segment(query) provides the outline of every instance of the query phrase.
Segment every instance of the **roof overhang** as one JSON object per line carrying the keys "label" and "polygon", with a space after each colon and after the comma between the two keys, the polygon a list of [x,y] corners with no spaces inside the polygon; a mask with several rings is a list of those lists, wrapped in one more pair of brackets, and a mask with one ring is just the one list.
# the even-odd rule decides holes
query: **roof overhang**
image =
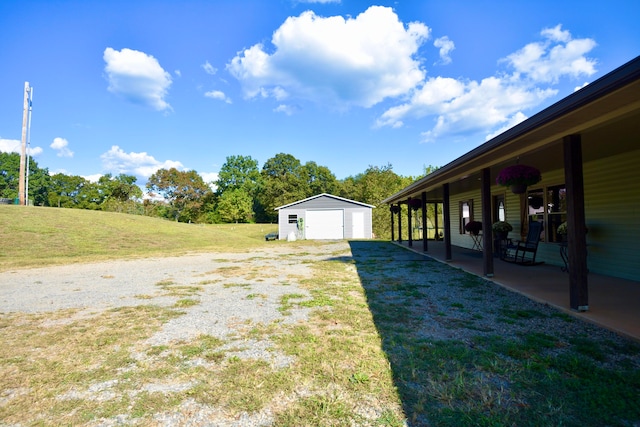
{"label": "roof overhang", "polygon": [[327,197],[346,202],[359,205],[365,207],[371,208],[375,208],[375,206],[371,205],[361,202],[344,198],[327,193],[322,193],[317,195],[309,197],[305,199],[299,200],[289,204],[274,208],[274,210],[278,210],[296,205],[305,202],[322,197]]}

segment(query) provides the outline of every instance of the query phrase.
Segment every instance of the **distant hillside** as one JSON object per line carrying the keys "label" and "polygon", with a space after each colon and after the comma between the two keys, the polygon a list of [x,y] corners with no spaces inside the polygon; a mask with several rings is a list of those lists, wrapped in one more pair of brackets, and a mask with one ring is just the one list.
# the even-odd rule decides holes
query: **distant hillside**
{"label": "distant hillside", "polygon": [[0,240],[2,247],[0,251],[0,271],[16,268],[120,258],[160,255],[175,255],[198,251],[236,251],[278,242],[265,243],[264,235],[277,230],[277,225],[261,224],[239,224],[199,225],[174,222],[157,218],[89,210],[0,205]]}

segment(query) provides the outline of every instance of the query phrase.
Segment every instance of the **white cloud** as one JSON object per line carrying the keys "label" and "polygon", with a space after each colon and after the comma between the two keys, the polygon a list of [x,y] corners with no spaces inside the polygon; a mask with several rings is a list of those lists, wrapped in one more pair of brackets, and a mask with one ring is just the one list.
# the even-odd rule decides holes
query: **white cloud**
{"label": "white cloud", "polygon": [[[418,91],[407,108],[414,117],[421,117],[429,115],[435,117],[435,125],[428,131],[422,134],[425,142],[429,142],[446,135],[452,136],[489,130],[502,125],[511,121],[514,114],[532,107],[551,96],[555,95],[557,91],[550,89],[538,89],[520,85],[495,77],[489,77],[480,81],[461,82],[451,79],[434,78],[426,82],[422,89]],[[397,120],[391,109],[383,114],[382,118],[392,121]]]}
{"label": "white cloud", "polygon": [[517,113],[511,116],[508,121],[503,127],[498,129],[491,133],[486,136],[485,141],[487,141],[503,133],[509,129],[526,120],[528,117],[521,112],[517,112]]}
{"label": "white cloud", "polygon": [[290,116],[299,111],[299,109],[297,106],[284,104],[280,104],[273,110],[274,112],[283,113],[287,115],[288,116]]}
{"label": "white cloud", "polygon": [[585,56],[589,52],[597,45],[593,39],[586,38],[582,39],[573,39],[569,31],[563,31],[560,25],[553,28],[543,29],[540,34],[545,38],[545,40],[528,44],[518,51],[508,56],[506,60],[517,72],[525,75],[535,82],[548,83],[557,83],[561,77],[566,76],[574,78],[593,75],[596,71],[595,69],[596,61]]}
{"label": "white cloud", "polygon": [[121,173],[134,175],[147,178],[160,169],[171,169],[169,168],[183,169],[183,164],[177,161],[167,160],[163,162],[157,160],[145,152],[135,153],[136,152],[126,153],[118,146],[112,146],[109,151],[101,155],[102,164],[105,171],[110,172],[116,175]]}
{"label": "white cloud", "polygon": [[83,176],[85,179],[93,183],[95,183],[104,175],[100,174],[95,174],[91,175]]}
{"label": "white cloud", "polygon": [[160,111],[170,111],[171,107],[165,100],[172,81],[170,74],[163,69],[154,57],[143,52],[125,48],[120,51],[107,47],[104,52],[105,70],[109,84],[108,91],[120,95],[129,101],[138,104],[145,105]]}
{"label": "white cloud", "polygon": [[50,145],[50,149],[51,148],[57,151],[57,157],[73,157],[73,153],[68,147],[68,141],[65,139],[60,137],[56,137]]}
{"label": "white cloud", "polygon": [[247,97],[266,96],[281,96],[283,92],[291,96],[334,105],[370,107],[386,99],[405,95],[424,79],[425,73],[421,68],[419,61],[414,58],[420,46],[429,38],[430,29],[422,23],[402,24],[391,8],[372,6],[355,18],[331,17],[319,17],[309,10],[296,17],[289,17],[273,34],[272,43],[276,50],[270,55],[262,44],[257,44],[237,54],[227,66],[230,73],[240,81]]}
{"label": "white cloud", "polygon": [[[4,139],[0,138],[0,152],[11,153],[16,153],[21,154],[21,141],[19,140]],[[32,157],[35,157],[42,153],[43,149],[40,147],[27,147],[27,154]]]}
{"label": "white cloud", "polygon": [[204,182],[208,184],[212,191],[216,191],[217,187],[216,183],[218,179],[219,175],[217,172],[203,172],[198,174],[203,178]]}
{"label": "white cloud", "polygon": [[178,69],[174,71],[174,74],[179,77],[182,77],[182,74],[180,70]]}
{"label": "white cloud", "polygon": [[10,153],[21,153],[21,141],[19,140],[12,140],[4,139],[0,138],[0,150],[1,152]]}
{"label": "white cloud", "polygon": [[214,75],[217,73],[217,69],[211,65],[207,60],[205,63],[205,64],[202,65],[202,67],[207,74]]}
{"label": "white cloud", "polygon": [[451,60],[450,54],[455,48],[455,43],[446,36],[438,38],[434,42],[434,46],[439,48],[440,63],[445,65],[451,63],[452,59]]}
{"label": "white cloud", "polygon": [[523,112],[538,105],[559,92],[551,86],[557,83],[560,77],[588,76],[594,73],[594,62],[583,56],[596,45],[591,39],[574,40],[569,32],[557,27],[540,32],[547,41],[540,43],[532,43],[501,61],[514,68],[513,73],[502,73],[476,81],[472,81],[442,77],[431,77],[415,90],[407,102],[388,108],[376,121],[377,126],[401,127],[407,119],[433,118],[433,124],[430,129],[422,133],[423,141],[428,142],[447,136],[453,136],[481,132],[496,136],[496,127],[505,130],[521,121],[525,116]]}
{"label": "white cloud", "polygon": [[226,96],[224,92],[216,90],[214,90],[205,93],[205,97],[225,101],[225,102],[230,104],[232,103],[231,99]]}

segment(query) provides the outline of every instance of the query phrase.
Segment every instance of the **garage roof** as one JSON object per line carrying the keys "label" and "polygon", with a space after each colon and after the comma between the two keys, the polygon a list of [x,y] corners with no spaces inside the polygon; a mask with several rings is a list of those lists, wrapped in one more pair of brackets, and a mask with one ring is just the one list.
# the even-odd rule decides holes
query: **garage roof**
{"label": "garage roof", "polygon": [[289,207],[318,198],[323,197],[327,197],[342,201],[349,203],[356,204],[365,207],[374,208],[375,206],[360,202],[340,197],[326,193],[323,193],[301,200],[285,205],[276,208],[273,210],[278,210]]}

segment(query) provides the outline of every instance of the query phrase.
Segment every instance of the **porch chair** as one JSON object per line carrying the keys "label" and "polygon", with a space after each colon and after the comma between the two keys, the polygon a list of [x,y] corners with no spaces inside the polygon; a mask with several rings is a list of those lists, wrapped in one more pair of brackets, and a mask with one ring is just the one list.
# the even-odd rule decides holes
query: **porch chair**
{"label": "porch chair", "polygon": [[542,222],[536,221],[530,221],[527,237],[525,241],[516,241],[515,243],[507,244],[503,259],[505,261],[523,265],[533,265],[542,264],[543,262],[536,262],[535,260],[538,246],[543,226]]}

